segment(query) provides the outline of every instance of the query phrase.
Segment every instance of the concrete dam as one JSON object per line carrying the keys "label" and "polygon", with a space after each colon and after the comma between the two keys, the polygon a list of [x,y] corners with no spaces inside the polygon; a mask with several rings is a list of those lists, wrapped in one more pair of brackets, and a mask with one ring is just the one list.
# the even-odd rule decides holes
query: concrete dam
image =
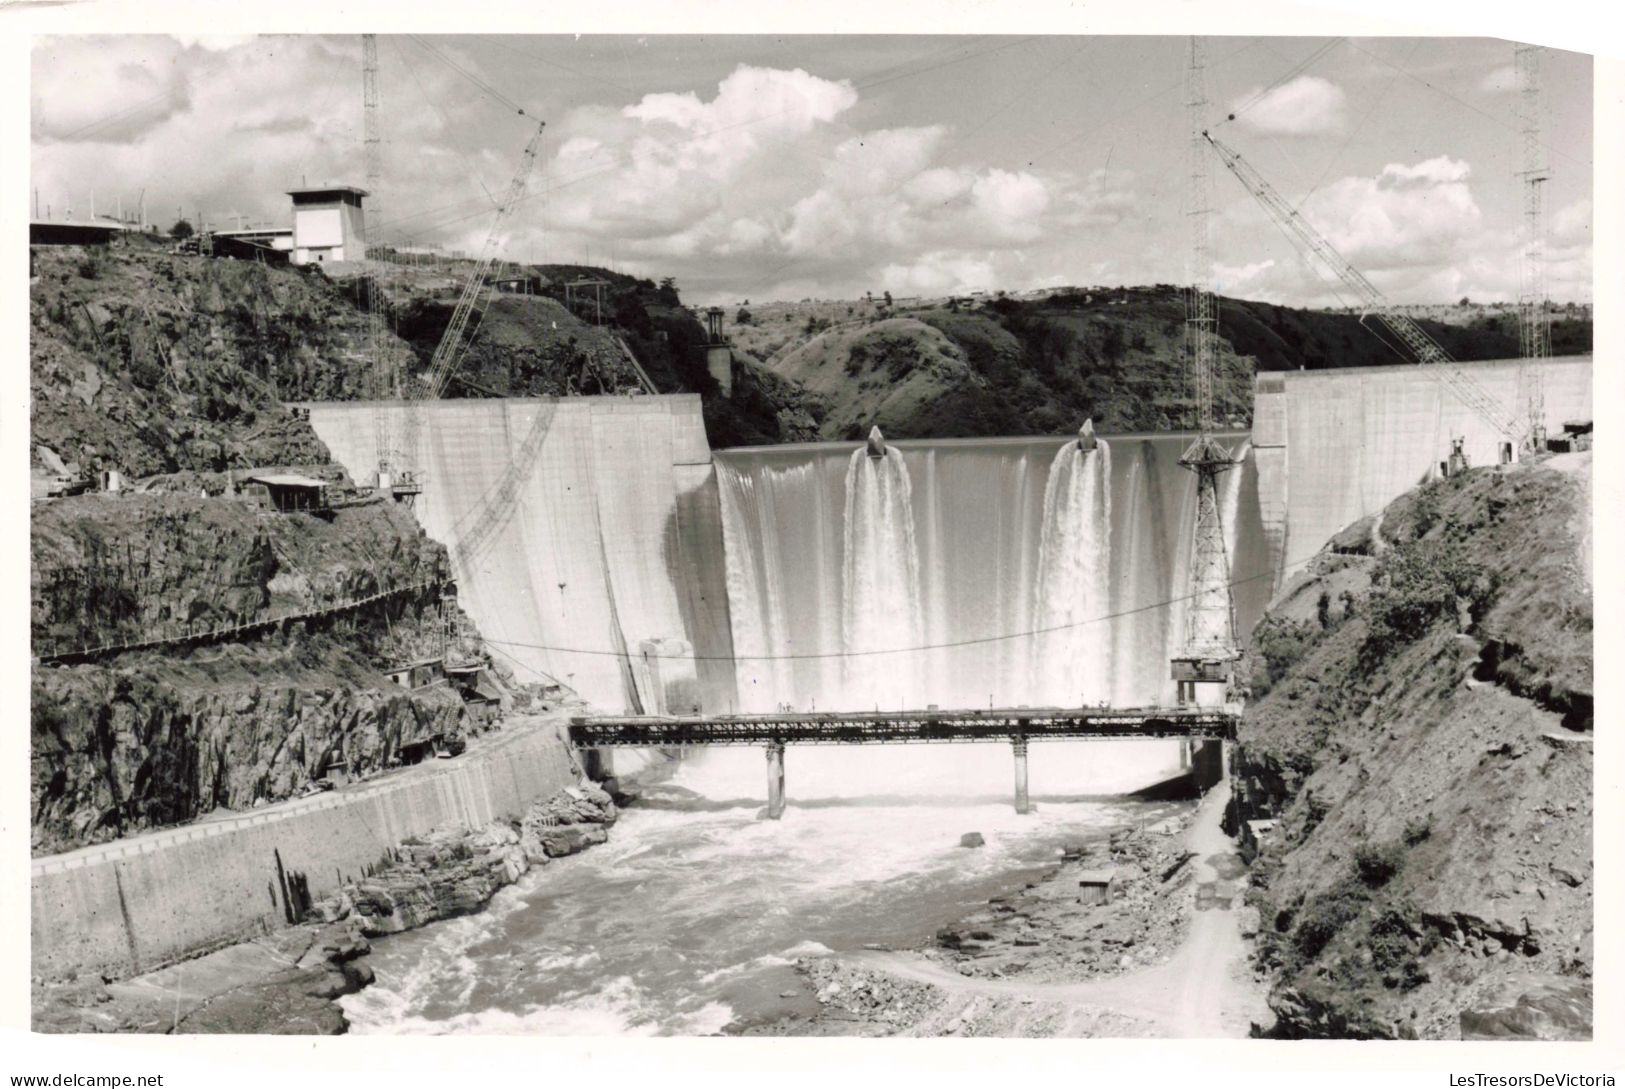
{"label": "concrete dam", "polygon": [[[1177,465],[1186,440],[1178,435],[1106,435],[1087,453],[1063,438],[897,441],[872,459],[861,443],[709,451],[697,395],[435,402],[422,407],[425,491],[415,509],[427,532],[449,547],[461,598],[494,653],[523,680],[558,679],[605,712],[924,709],[1171,702],[1167,660],[1180,625],[1194,511],[1194,475]],[[33,964],[42,976],[89,969],[125,976],[281,925],[276,879],[284,863],[322,897],[401,839],[459,819],[476,823],[515,812],[575,780],[562,734],[526,731],[437,774],[33,860]],[[1219,481],[1239,631],[1248,632],[1277,586],[1339,529],[1429,476],[1458,436],[1473,464],[1494,464],[1498,439],[1419,367],[1260,375],[1254,432],[1228,436],[1241,461]],[[974,790],[998,800],[976,818],[996,831],[1008,815],[1008,760],[978,752],[923,767],[913,746],[797,756],[797,796],[827,801],[802,811],[846,869],[859,842],[871,853],[878,819],[895,819],[900,844],[927,812],[957,837],[960,808],[883,807],[905,779],[926,799]],[[1058,836],[1077,791],[1130,791],[1170,768],[1171,741],[1115,741],[1105,761],[1096,746],[1054,745],[1032,769]],[[312,404],[311,424],[355,479],[376,467],[377,427],[402,428],[401,404]],[[1547,427],[1591,418],[1591,361],[1559,359],[1546,366]],[[759,783],[760,753],[721,750],[685,771],[687,785],[717,799],[737,798],[737,782]],[[1516,363],[1481,363],[1466,368],[1507,404],[1518,396]],[[793,884],[833,862],[823,856],[792,859],[772,879]],[[651,816],[651,833],[685,835],[694,812]],[[828,806],[827,798],[868,798],[861,812]],[[756,918],[757,900],[744,897],[741,918]]]}
{"label": "concrete dam", "polygon": [[[1107,435],[1091,453],[1062,438],[898,441],[875,459],[859,444],[815,444],[709,451],[697,395],[436,402],[422,407],[424,492],[417,511],[428,533],[450,548],[464,608],[522,679],[557,678],[605,712],[831,710],[1171,702],[1167,660],[1181,623],[1195,504],[1195,477],[1177,464],[1187,439],[1175,434]],[[1227,436],[1240,462],[1220,480],[1238,632],[1249,632],[1275,588],[1341,528],[1437,472],[1457,436],[1474,465],[1496,462],[1500,437],[1420,366],[1260,374],[1254,433]],[[402,427],[402,405],[312,404],[312,426],[356,479],[365,479],[376,462],[375,427]],[[1591,418],[1590,358],[1553,359],[1544,369],[1548,429]],[[1509,405],[1522,402],[1518,362],[1464,364],[1478,384]]]}

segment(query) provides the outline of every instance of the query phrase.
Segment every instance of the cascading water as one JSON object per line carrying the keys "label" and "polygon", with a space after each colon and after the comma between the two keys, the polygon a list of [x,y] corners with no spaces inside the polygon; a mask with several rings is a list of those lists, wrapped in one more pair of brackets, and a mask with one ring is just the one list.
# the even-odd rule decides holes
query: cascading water
{"label": "cascading water", "polygon": [[846,698],[861,707],[902,708],[924,706],[924,693],[920,681],[920,648],[925,644],[920,595],[919,564],[909,474],[900,451],[887,449],[878,458],[865,449],[853,452],[846,476],[842,623]]}
{"label": "cascading water", "polygon": [[[1177,464],[1187,436],[1116,435],[1080,459],[1077,440],[1033,439],[907,441],[889,444],[883,461],[836,444],[720,452],[716,460],[727,553],[729,604],[741,710],[768,711],[780,707],[864,710],[910,702],[960,708],[1108,700],[1121,707],[1172,700],[1168,661],[1180,637],[1195,515],[1195,476]],[[1220,478],[1239,632],[1244,636],[1271,591],[1250,458]],[[917,652],[844,657],[857,648],[924,647]]]}
{"label": "cascading water", "polygon": [[1046,489],[1033,614],[1035,624],[1032,693],[1040,703],[1056,705],[1093,704],[1111,695],[1112,641],[1106,637],[1110,599],[1111,525],[1111,451],[1108,443],[1100,442],[1090,451],[1075,442],[1064,445],[1051,463]]}

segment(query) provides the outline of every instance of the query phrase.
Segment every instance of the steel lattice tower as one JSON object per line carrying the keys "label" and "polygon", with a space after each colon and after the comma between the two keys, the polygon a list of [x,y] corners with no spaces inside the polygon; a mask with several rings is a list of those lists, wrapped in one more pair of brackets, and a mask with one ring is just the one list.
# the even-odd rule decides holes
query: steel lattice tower
{"label": "steel lattice tower", "polygon": [[1217,351],[1217,304],[1211,288],[1210,210],[1205,121],[1209,107],[1206,90],[1205,50],[1201,39],[1190,38],[1186,104],[1190,126],[1190,181],[1187,213],[1190,221],[1190,272],[1186,311],[1186,346],[1198,435],[1179,462],[1197,475],[1197,508],[1184,627],[1179,651],[1172,663],[1173,678],[1179,683],[1180,703],[1223,701],[1231,676],[1236,649],[1229,567],[1217,487],[1218,475],[1236,464],[1230,451],[1215,438],[1214,379]]}
{"label": "steel lattice tower", "polygon": [[[373,252],[382,245],[376,231],[370,228],[366,230],[367,268],[364,284],[367,318],[367,351],[371,367],[374,405],[373,415],[379,488],[389,491],[392,475],[393,446],[389,413],[382,403],[398,396],[397,382],[386,341],[384,326],[386,304],[381,283],[382,263]],[[374,228],[380,220],[380,193],[382,172],[382,137],[379,113],[378,63],[376,35],[362,35],[363,72],[363,140],[365,183],[368,196],[367,218]]]}
{"label": "steel lattice tower", "polygon": [[1545,441],[1544,362],[1551,354],[1544,248],[1545,231],[1544,184],[1550,177],[1543,141],[1543,100],[1541,84],[1541,46],[1519,44],[1515,46],[1515,70],[1519,94],[1519,115],[1521,142],[1521,168],[1518,175],[1523,183],[1525,236],[1520,265],[1519,319],[1524,387],[1528,424],[1528,443],[1533,450],[1542,450]]}

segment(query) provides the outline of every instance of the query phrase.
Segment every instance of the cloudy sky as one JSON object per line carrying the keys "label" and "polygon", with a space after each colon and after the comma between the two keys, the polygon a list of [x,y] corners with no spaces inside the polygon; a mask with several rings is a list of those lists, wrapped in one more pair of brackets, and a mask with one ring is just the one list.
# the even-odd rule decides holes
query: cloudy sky
{"label": "cloudy sky", "polygon": [[[532,128],[514,104],[548,121],[542,152],[504,244],[505,255],[518,260],[588,261],[651,277],[674,276],[690,302],[1032,288],[1045,285],[1179,282],[1187,279],[1188,148],[1182,84],[1187,40],[1173,37],[592,37],[404,36],[379,38],[385,167],[372,226],[389,240],[478,250]],[[1512,45],[1489,39],[1235,38],[1207,40],[1214,129],[1397,301],[1515,298],[1522,225]],[[293,184],[362,181],[361,41],[354,36],[219,39],[129,36],[41,38],[32,53],[32,174],[43,213],[131,207],[144,188],[149,217],[168,226],[179,207],[216,225],[289,218],[282,190]],[[1547,50],[1549,281],[1555,299],[1591,300],[1591,58]],[[1298,304],[1337,305],[1341,300],[1216,160],[1210,160],[1215,271],[1223,292]]]}

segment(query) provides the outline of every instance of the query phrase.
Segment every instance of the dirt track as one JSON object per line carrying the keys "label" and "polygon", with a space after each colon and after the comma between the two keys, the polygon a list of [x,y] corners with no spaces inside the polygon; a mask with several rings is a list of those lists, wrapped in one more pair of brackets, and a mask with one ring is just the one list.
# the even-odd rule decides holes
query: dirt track
{"label": "dirt track", "polygon": [[[866,952],[842,958],[845,966],[926,985],[945,996],[947,1006],[960,1006],[960,1020],[980,1019],[991,1012],[987,1005],[1035,1007],[1031,1018],[1016,1017],[1016,1023],[1041,1020],[1048,1026],[1045,1035],[1099,1035],[1109,1025],[1111,1034],[1191,1038],[1246,1037],[1251,1023],[1267,1016],[1262,990],[1251,978],[1240,926],[1240,901],[1234,882],[1242,867],[1220,825],[1230,791],[1227,783],[1207,794],[1186,832],[1186,847],[1195,853],[1198,906],[1184,942],[1165,963],[1106,979],[1076,982],[1037,982],[1029,980],[969,978],[916,953]],[[961,1007],[958,998],[971,999]]]}

